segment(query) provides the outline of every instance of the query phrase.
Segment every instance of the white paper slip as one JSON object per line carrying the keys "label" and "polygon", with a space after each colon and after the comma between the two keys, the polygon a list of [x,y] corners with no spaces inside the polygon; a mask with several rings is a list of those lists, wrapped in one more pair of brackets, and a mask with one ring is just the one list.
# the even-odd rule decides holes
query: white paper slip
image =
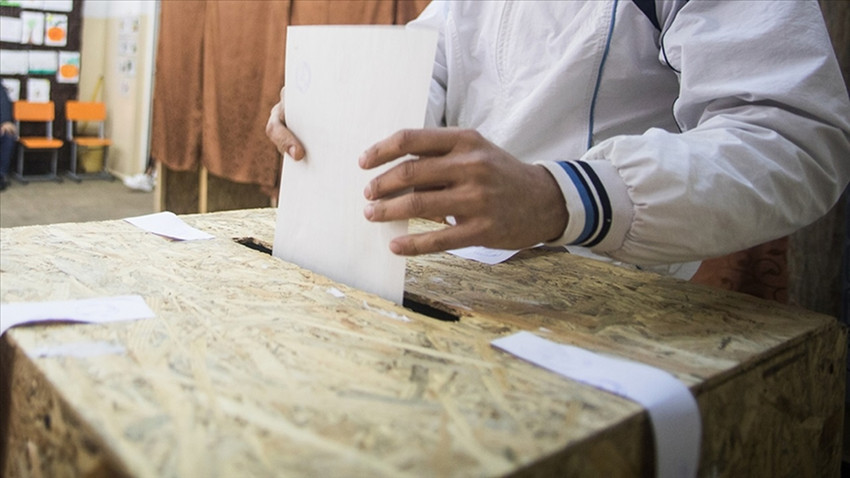
{"label": "white paper slip", "polygon": [[376,294],[400,304],[403,297],[405,258],[390,253],[389,242],[393,238],[407,233],[407,220],[372,224],[363,217],[363,209],[368,204],[362,192],[370,180],[388,167],[365,171],[358,166],[358,158],[368,147],[401,129],[423,127],[437,38],[435,31],[386,26],[297,26],[287,28],[285,110],[287,126],[305,146],[306,157],[299,162],[285,155],[281,184],[273,255],[359,289]]}
{"label": "white paper slip", "polygon": [[214,236],[190,226],[183,221],[173,213],[169,211],[135,217],[125,218],[124,220],[151,233],[179,240],[202,240],[214,238]]}
{"label": "white paper slip", "polygon": [[684,384],[666,371],[640,363],[601,355],[577,347],[560,344],[541,338],[531,333],[523,331],[491,342],[493,346],[563,376],[635,401],[647,409],[654,434],[656,446],[656,476],[664,478],[671,477],[693,477],[697,474],[701,445],[701,419],[696,400]]}
{"label": "white paper slip", "polygon": [[93,323],[101,323],[134,320],[154,317],[154,313],[147,305],[142,297],[137,295],[119,296],[61,301],[11,303],[0,304],[0,336],[9,328],[22,324],[56,321],[63,321]]}
{"label": "white paper slip", "polygon": [[466,259],[475,260],[490,265],[494,265],[506,261],[519,252],[519,250],[510,250],[494,249],[478,246],[469,247],[446,251],[452,254]]}

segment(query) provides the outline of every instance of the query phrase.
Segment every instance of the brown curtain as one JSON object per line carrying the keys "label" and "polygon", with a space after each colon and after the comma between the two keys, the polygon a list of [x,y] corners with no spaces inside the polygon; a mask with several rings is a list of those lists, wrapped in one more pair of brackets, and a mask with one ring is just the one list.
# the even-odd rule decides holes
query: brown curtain
{"label": "brown curtain", "polygon": [[284,38],[290,4],[286,1],[272,2],[259,0],[227,1],[189,0],[162,1],[153,105],[152,156],[172,170],[193,171],[200,161],[212,174],[237,182],[258,184],[264,188],[276,185],[280,166],[276,152],[265,137],[264,128],[270,108],[276,101],[283,77],[284,57]]}
{"label": "brown curtain", "polygon": [[363,1],[315,0],[301,1],[295,0],[292,6],[292,25],[338,24],[393,24],[394,20],[395,2],[375,0]]}
{"label": "brown curtain", "polygon": [[788,238],[784,237],[749,249],[725,256],[704,261],[693,278],[692,282],[744,293],[765,299],[788,303],[788,282],[789,278],[787,258],[788,250]]}
{"label": "brown curtain", "polygon": [[396,8],[394,17],[397,24],[404,24],[416,18],[427,6],[430,2],[430,0],[398,0],[396,3]]}
{"label": "brown curtain", "polygon": [[211,174],[241,183],[252,183],[271,188],[277,183],[280,169],[277,152],[265,135],[265,126],[271,108],[278,99],[284,72],[285,34],[288,19],[289,1],[226,1],[216,0],[207,3],[203,48],[203,108],[202,161]]}
{"label": "brown curtain", "polygon": [[263,132],[270,109],[279,100],[279,91],[284,79],[286,26],[290,24],[379,24],[404,23],[416,17],[427,4],[428,0],[362,1],[318,0],[164,0],[161,5],[153,105],[152,156],[171,170],[192,171],[202,164],[213,174],[235,182],[256,184],[273,197],[280,175],[281,159]]}
{"label": "brown curtain", "polygon": [[330,0],[293,0],[292,25],[323,24],[404,24],[416,18],[431,0],[362,0],[352,1]]}
{"label": "brown curtain", "polygon": [[206,9],[206,0],[192,0],[178,1],[173,0],[161,2],[152,113],[151,156],[173,170],[186,171],[194,169],[200,157],[202,118],[202,49],[205,25],[203,21]]}

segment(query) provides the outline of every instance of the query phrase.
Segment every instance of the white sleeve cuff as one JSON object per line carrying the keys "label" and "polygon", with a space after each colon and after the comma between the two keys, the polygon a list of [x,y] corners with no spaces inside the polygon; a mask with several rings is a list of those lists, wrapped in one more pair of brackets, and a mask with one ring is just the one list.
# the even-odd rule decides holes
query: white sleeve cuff
{"label": "white sleeve cuff", "polygon": [[533,163],[542,166],[546,168],[556,181],[560,188],[565,201],[566,206],[569,216],[565,229],[560,237],[544,244],[548,246],[555,247],[571,244],[578,239],[582,230],[585,220],[585,210],[582,204],[581,198],[578,190],[566,172],[558,162],[550,161],[538,161]]}
{"label": "white sleeve cuff", "polygon": [[542,161],[534,163],[546,168],[556,181],[561,189],[569,215],[567,225],[561,237],[545,244],[551,246],[576,245],[587,247],[598,253],[602,253],[615,250],[621,247],[633,219],[633,205],[628,195],[626,185],[612,164],[604,159],[591,161],[566,161],[562,162]]}
{"label": "white sleeve cuff", "polygon": [[614,165],[609,160],[589,160],[585,161],[596,173],[610,202],[612,214],[610,227],[605,237],[600,240],[592,249],[595,253],[604,253],[613,251],[621,248],[628,232],[631,228],[634,215],[634,204],[629,196],[626,184]]}

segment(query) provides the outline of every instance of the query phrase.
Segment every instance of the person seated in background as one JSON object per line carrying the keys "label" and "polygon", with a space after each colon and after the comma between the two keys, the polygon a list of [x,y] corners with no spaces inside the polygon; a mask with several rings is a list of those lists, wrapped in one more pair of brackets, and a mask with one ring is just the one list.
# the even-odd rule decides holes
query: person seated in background
{"label": "person seated in background", "polygon": [[5,87],[0,86],[0,191],[5,190],[8,186],[8,178],[17,138],[17,129],[13,118],[12,109],[12,103],[8,93]]}
{"label": "person seated in background", "polygon": [[[433,1],[411,25],[440,31],[425,129],[401,131],[368,148],[358,160],[367,170],[410,154],[418,158],[398,163],[364,187],[369,204],[363,214],[371,221],[454,216],[456,225],[428,232],[397,237],[388,245],[395,254],[414,255],[476,245],[505,249],[527,248],[539,244],[587,248],[595,256],[690,277],[697,268],[679,265],[731,253],[784,236],[818,219],[834,205],[850,180],[850,102],[817,1],[616,1],[522,2]],[[286,127],[282,89],[280,102],[272,109],[265,132],[279,151],[299,160],[305,156],[305,148]]]}

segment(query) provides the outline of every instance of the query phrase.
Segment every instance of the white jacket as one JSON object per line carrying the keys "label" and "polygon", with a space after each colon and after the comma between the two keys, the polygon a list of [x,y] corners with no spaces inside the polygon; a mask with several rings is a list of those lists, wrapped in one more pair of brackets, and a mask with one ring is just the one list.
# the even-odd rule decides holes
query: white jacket
{"label": "white jacket", "polygon": [[[816,1],[656,1],[656,10],[645,15],[632,0],[586,1],[474,1],[434,1],[412,25],[434,28],[440,32],[429,105],[429,124],[473,128],[522,161],[545,165],[561,186],[571,220],[557,244],[577,244],[613,259],[643,266],[698,260],[741,250],[788,234],[822,216],[838,200],[850,177],[850,102]],[[649,20],[655,12],[658,28]]]}

